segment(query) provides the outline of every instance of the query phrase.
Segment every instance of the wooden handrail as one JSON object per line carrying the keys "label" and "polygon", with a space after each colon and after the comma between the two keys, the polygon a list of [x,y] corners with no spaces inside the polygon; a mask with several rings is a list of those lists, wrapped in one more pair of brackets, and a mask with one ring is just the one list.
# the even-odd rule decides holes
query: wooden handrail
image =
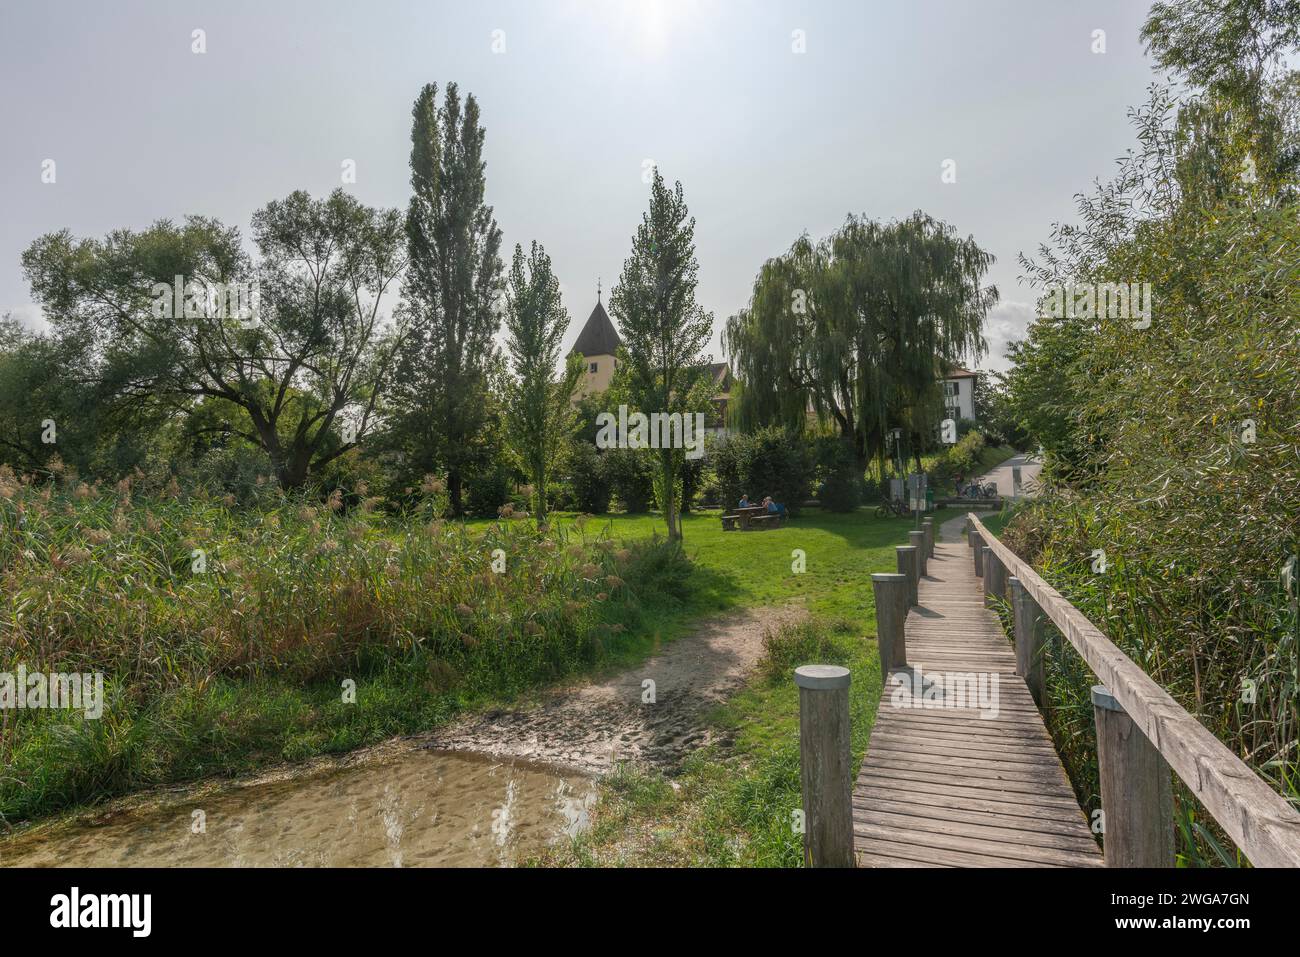
{"label": "wooden handrail", "polygon": [[973,513],[968,513],[969,524],[1077,651],[1179,777],[1256,867],[1300,867],[1300,813],[1180,705],[1030,566],[991,534]]}

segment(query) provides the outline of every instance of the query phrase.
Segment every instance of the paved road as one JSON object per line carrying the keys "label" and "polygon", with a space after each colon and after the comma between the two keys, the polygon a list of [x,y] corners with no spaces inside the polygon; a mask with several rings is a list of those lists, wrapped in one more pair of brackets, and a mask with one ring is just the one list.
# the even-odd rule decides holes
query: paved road
{"label": "paved road", "polygon": [[1027,453],[1014,456],[1000,464],[978,479],[981,484],[992,483],[998,484],[998,494],[1010,497],[1013,491],[1012,467],[1019,466],[1021,470],[1021,484],[1020,493],[1022,497],[1036,497],[1039,491],[1038,480],[1041,469],[1041,463],[1036,456]]}

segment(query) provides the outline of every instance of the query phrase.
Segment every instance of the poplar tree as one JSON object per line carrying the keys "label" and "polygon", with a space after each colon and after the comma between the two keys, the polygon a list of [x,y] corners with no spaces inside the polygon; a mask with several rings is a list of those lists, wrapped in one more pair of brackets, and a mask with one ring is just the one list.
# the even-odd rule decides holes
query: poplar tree
{"label": "poplar tree", "polygon": [[[693,238],[695,220],[689,216],[680,181],[670,192],[656,167],[651,187],[650,206],[633,238],[633,248],[610,299],[610,311],[618,321],[623,342],[620,352],[619,381],[632,407],[648,415],[653,412],[686,414],[699,407],[701,389],[706,386],[708,356],[702,351],[712,334],[712,316],[695,302],[698,269]],[[684,450],[662,447],[656,451],[656,491],[667,524],[669,541],[682,539],[680,518],[681,476],[684,465]]]}
{"label": "poplar tree", "polygon": [[548,478],[576,425],[576,412],[572,399],[583,372],[581,355],[570,356],[561,372],[557,370],[562,357],[561,345],[570,320],[561,300],[558,282],[544,248],[534,241],[527,257],[517,243],[507,281],[505,323],[508,334],[507,344],[513,377],[507,387],[506,406],[508,431],[507,442],[533,487],[533,515],[539,524],[545,520]]}
{"label": "poplar tree", "polygon": [[484,128],[479,123],[479,107],[472,94],[462,103],[456,83],[447,84],[444,105],[438,108],[436,84],[425,85],[414,103],[410,164],[412,195],[405,220],[409,257],[400,315],[408,340],[398,372],[390,423],[409,468],[418,474],[445,469],[451,509],[460,515],[465,473],[482,451],[487,412],[488,374],[498,356],[493,342],[503,308],[499,229],[485,200]]}

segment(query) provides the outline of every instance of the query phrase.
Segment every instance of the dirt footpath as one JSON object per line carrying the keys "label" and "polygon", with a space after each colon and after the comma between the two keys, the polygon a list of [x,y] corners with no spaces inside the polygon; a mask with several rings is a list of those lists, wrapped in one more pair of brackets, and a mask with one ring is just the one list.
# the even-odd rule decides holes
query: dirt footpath
{"label": "dirt footpath", "polygon": [[[764,633],[774,627],[803,618],[806,610],[795,606],[743,610],[708,620],[641,665],[602,681],[550,693],[539,701],[516,709],[484,712],[424,737],[424,746],[452,750],[470,750],[547,761],[598,774],[610,771],[617,761],[633,760],[671,769],[692,750],[712,740],[704,719],[710,711],[742,686],[762,654]],[[653,702],[642,699],[649,696],[645,681],[653,681]]]}

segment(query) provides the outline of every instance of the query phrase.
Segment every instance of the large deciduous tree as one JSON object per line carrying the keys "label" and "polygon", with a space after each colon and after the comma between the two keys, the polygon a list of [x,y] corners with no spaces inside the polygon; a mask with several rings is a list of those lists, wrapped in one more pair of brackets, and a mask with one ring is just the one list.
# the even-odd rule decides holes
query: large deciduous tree
{"label": "large deciduous tree", "polygon": [[889,225],[851,216],[842,228],[819,243],[802,236],[787,253],[764,264],[756,280],[749,307],[729,318],[723,337],[741,383],[734,419],[741,428],[755,428],[775,422],[802,429],[810,409],[821,420],[833,423],[852,450],[860,472],[874,455],[882,468],[889,430],[900,426],[919,440],[912,447],[919,450],[942,412],[941,384],[951,365],[984,354],[983,323],[988,310],[997,300],[996,290],[981,283],[994,258],[971,238],[961,239],[949,226],[920,212]]}
{"label": "large deciduous tree", "polygon": [[489,374],[497,354],[493,341],[503,308],[499,229],[485,200],[484,128],[479,124],[480,111],[472,94],[462,102],[455,83],[447,85],[444,106],[438,108],[436,84],[425,85],[414,103],[410,163],[412,195],[405,220],[410,265],[403,284],[402,324],[410,338],[399,366],[389,418],[393,436],[409,467],[417,472],[446,471],[451,510],[461,514],[463,481],[482,445]]}
{"label": "large deciduous tree", "polygon": [[556,372],[561,359],[561,344],[570,318],[562,303],[558,283],[545,250],[534,241],[526,258],[521,247],[516,245],[506,288],[507,307],[505,317],[513,378],[506,387],[507,441],[533,486],[535,519],[540,523],[546,518],[548,480],[576,425],[576,412],[571,401],[583,372],[581,355],[570,356],[562,371]]}
{"label": "large deciduous tree", "polygon": [[[383,325],[380,299],[404,266],[400,213],[366,207],[341,189],[319,201],[300,191],[268,204],[253,216],[253,236],[259,256],[256,263],[244,252],[237,229],[204,217],[188,217],[181,226],[162,220],[144,231],[116,230],[102,240],[76,239],[66,230],[41,237],[24,252],[23,263],[35,297],[60,335],[81,342],[100,398],[129,414],[132,406],[188,415],[207,399],[229,403],[246,412],[235,431],[264,450],[282,487],[302,487],[311,473],[349,449],[366,430],[391,369],[397,343]],[[234,309],[223,290],[260,291]]]}
{"label": "large deciduous tree", "polygon": [[[623,341],[618,379],[632,409],[643,413],[688,414],[700,408],[701,388],[707,388],[707,355],[702,352],[712,333],[712,316],[695,302],[698,268],[694,246],[694,219],[689,216],[680,181],[670,191],[657,168],[651,184],[650,206],[634,236],[632,249],[610,299],[610,310],[619,323]],[[666,520],[669,540],[680,540],[681,471],[685,460],[683,448],[660,447],[657,451],[656,492]]]}

